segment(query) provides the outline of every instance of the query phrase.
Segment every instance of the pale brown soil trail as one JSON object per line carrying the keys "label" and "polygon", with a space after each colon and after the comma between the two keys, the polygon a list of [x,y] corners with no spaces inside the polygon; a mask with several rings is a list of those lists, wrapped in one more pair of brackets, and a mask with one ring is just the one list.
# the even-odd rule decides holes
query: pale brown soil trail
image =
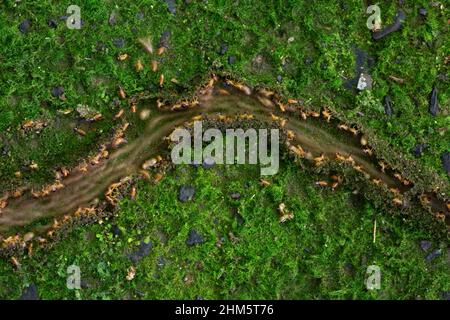
{"label": "pale brown soil trail", "polygon": [[160,110],[155,106],[151,106],[152,115],[140,137],[118,149],[111,152],[109,158],[94,166],[89,165],[87,173],[73,173],[62,181],[65,187],[43,198],[35,199],[28,195],[17,199],[12,199],[9,204],[0,215],[0,231],[5,231],[12,227],[24,226],[43,217],[58,217],[75,212],[79,207],[86,207],[102,197],[109,186],[123,177],[138,173],[141,164],[146,160],[157,155],[161,150],[164,139],[177,127],[197,116],[203,114],[211,115],[219,113],[229,116],[245,113],[253,114],[256,119],[266,122],[272,121],[271,114],[276,113],[279,117],[288,119],[285,128],[295,132],[295,142],[315,156],[323,155],[330,160],[335,160],[337,152],[346,157],[351,156],[355,163],[360,166],[373,179],[378,179],[384,182],[389,187],[399,187],[400,182],[388,174],[381,171],[375,159],[366,155],[359,144],[359,138],[351,135],[337,135],[333,134],[329,124],[324,125],[324,119],[303,120],[296,114],[282,113],[264,106],[252,95],[246,95],[235,90],[230,90],[231,95],[208,95],[200,98],[200,104],[190,109],[174,112],[166,110]]}

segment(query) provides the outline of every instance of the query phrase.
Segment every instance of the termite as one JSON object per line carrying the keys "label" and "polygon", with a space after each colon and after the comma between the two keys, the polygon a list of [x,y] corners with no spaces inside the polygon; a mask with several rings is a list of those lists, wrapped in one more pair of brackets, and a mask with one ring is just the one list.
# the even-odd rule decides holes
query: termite
{"label": "termite", "polygon": [[309,114],[311,116],[315,118],[316,118],[320,117],[320,113],[319,113],[315,111],[310,111]]}
{"label": "termite", "polygon": [[373,153],[372,149],[368,148],[364,148],[363,151],[364,153],[370,156],[374,155],[373,154]]}
{"label": "termite", "polygon": [[135,64],[136,71],[138,71],[139,72],[143,70],[144,68],[142,64],[140,59],[138,59]]}
{"label": "termite", "polygon": [[128,58],[128,54],[124,53],[126,54],[119,54],[117,58],[118,61],[123,61],[127,59]]}
{"label": "termite", "polygon": [[308,115],[303,111],[300,111],[301,118],[304,120],[307,120]]}
{"label": "termite", "polygon": [[378,186],[383,182],[379,179],[372,179],[372,182],[376,185]]}
{"label": "termite", "polygon": [[161,55],[165,52],[165,48],[166,47],[163,46],[159,47],[157,51],[157,55]]}
{"label": "termite", "polygon": [[152,60],[151,64],[152,66],[152,71],[155,72],[158,70],[158,62],[156,60]]}
{"label": "termite", "polygon": [[324,109],[323,111],[322,109],[322,114],[324,118],[325,118],[327,122],[330,122],[331,118],[331,116],[330,112],[326,109]]}
{"label": "termite", "polygon": [[87,133],[83,130],[76,127],[75,126],[74,130],[76,133],[82,136],[85,136],[86,134]]}
{"label": "termite", "polygon": [[121,99],[125,99],[126,97],[126,95],[124,90],[120,85],[119,87],[119,96]]}
{"label": "termite", "polygon": [[381,171],[384,173],[387,166],[387,164],[382,161],[379,161],[378,163],[380,166],[381,167]]}
{"label": "termite", "polygon": [[162,174],[158,172],[158,173],[155,174],[154,178],[154,182],[157,183],[163,178],[163,175]]}
{"label": "termite", "polygon": [[355,136],[357,135],[359,131],[357,129],[353,128],[349,128],[348,130]]}
{"label": "termite", "polygon": [[124,113],[124,109],[120,109],[120,111],[113,117],[116,119],[121,118]]}

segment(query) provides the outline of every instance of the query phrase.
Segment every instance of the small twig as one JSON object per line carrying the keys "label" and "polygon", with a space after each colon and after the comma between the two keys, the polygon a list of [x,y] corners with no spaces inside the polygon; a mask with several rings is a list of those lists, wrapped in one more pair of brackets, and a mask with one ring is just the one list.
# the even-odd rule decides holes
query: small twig
{"label": "small twig", "polygon": [[376,241],[376,236],[377,226],[377,222],[375,218],[374,222],[373,233],[373,243],[377,242]]}

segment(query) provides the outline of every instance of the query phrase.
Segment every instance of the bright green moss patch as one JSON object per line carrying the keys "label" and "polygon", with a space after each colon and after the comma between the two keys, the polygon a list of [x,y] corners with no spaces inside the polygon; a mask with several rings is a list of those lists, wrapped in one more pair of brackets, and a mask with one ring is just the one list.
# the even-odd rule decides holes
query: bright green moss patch
{"label": "bright green moss patch", "polygon": [[[338,192],[322,191],[314,185],[314,179],[296,166],[284,163],[279,174],[270,179],[271,185],[264,188],[259,183],[259,168],[251,166],[218,166],[208,169],[179,166],[155,186],[139,181],[136,200],[125,199],[122,203],[116,217],[95,225],[80,227],[49,251],[37,250],[32,258],[21,257],[22,268],[17,272],[8,261],[1,261],[0,298],[18,298],[23,287],[30,283],[35,283],[42,298],[147,299],[155,298],[160,299],[230,298],[239,299],[387,299],[441,299],[441,293],[449,290],[449,272],[445,254],[427,263],[419,246],[420,240],[433,239],[433,235],[406,228],[400,219],[384,215],[362,197],[343,187]],[[382,273],[381,290],[367,291],[364,282],[366,270],[369,265],[378,265]],[[66,288],[66,268],[74,263],[81,268],[83,289],[74,291]],[[149,255],[134,263],[126,256],[137,250],[141,241],[153,243]],[[179,187],[187,184],[196,187],[194,198],[185,204],[177,200]],[[287,210],[294,213],[294,219],[283,224],[279,224],[278,204],[284,202]],[[192,229],[203,237],[203,243],[192,246],[185,244]],[[126,281],[127,269],[133,265],[136,269],[136,277],[130,281]],[[373,224],[375,218],[378,224],[377,240],[373,244]],[[231,193],[239,193],[239,199],[232,199]],[[433,249],[443,245],[433,241]]]}

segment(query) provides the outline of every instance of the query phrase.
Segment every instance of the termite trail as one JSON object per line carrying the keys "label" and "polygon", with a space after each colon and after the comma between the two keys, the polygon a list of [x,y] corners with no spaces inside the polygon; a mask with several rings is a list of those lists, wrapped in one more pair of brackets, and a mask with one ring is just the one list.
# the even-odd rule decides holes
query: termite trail
{"label": "termite trail", "polygon": [[[364,152],[358,136],[350,133],[343,135],[336,134],[333,130],[337,130],[331,121],[329,111],[323,112],[325,119],[319,118],[321,113],[311,112],[311,118],[297,107],[288,112],[285,106],[274,100],[274,93],[266,90],[252,91],[249,87],[229,81],[225,84],[220,81],[198,96],[199,102],[190,108],[172,111],[153,104],[145,106],[154,112],[147,121],[144,131],[135,140],[111,152],[109,158],[94,166],[88,166],[88,173],[75,173],[62,180],[64,188],[56,191],[43,198],[36,199],[26,196],[10,200],[8,206],[0,212],[0,231],[4,232],[10,228],[24,226],[38,219],[46,217],[57,217],[72,213],[80,207],[85,207],[103,195],[108,186],[125,176],[137,174],[142,163],[146,160],[157,155],[164,146],[164,139],[176,128],[203,114],[214,116],[233,117],[243,113],[251,114],[253,119],[265,123],[277,122],[283,130],[291,132],[293,149],[306,158],[322,160],[343,161],[367,175],[368,179],[404,193],[412,189],[412,185],[405,184],[391,172],[379,166],[379,161],[372,155]],[[430,201],[433,208],[441,209],[443,205],[430,193]],[[447,223],[449,222],[449,212],[444,209]]]}

